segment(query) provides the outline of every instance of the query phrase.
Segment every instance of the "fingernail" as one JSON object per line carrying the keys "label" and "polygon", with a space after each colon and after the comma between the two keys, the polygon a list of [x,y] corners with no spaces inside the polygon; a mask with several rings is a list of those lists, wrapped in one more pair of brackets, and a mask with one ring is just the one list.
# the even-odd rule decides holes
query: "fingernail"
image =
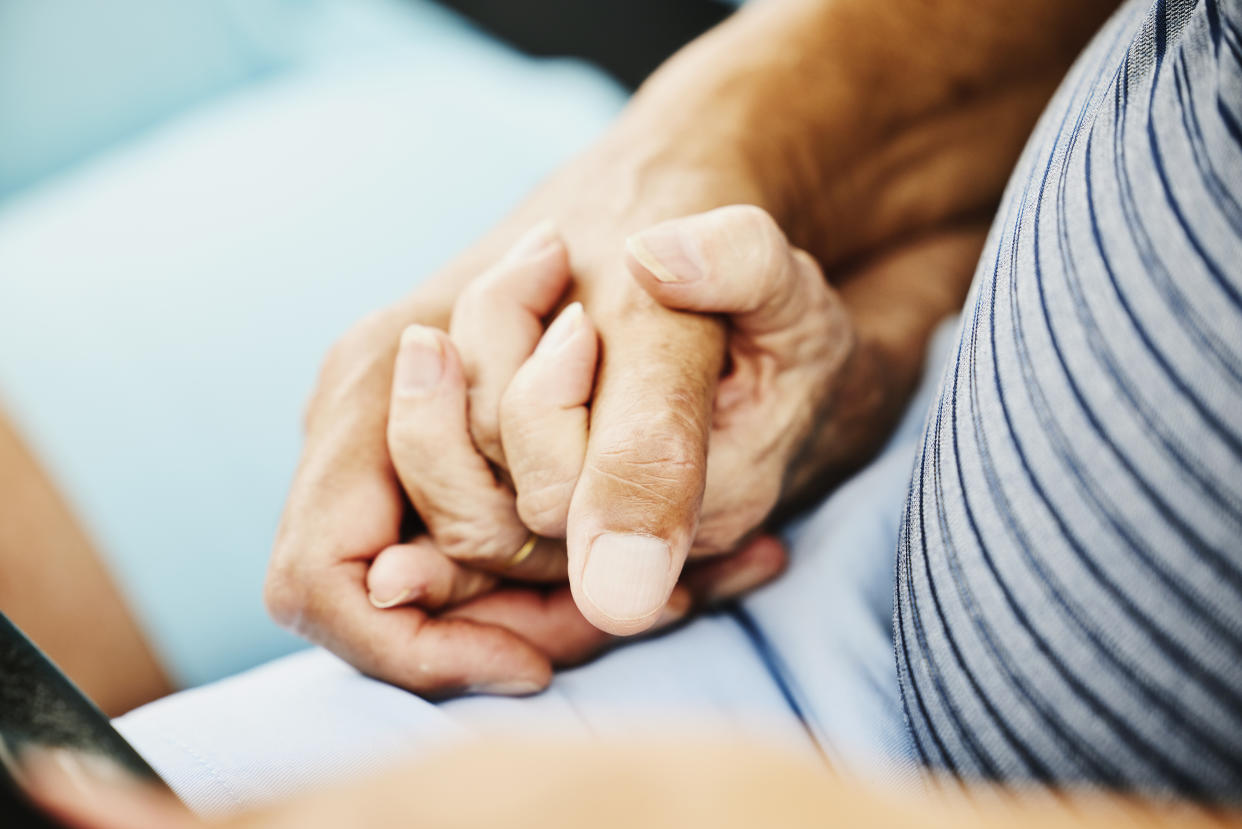
{"label": "fingernail", "polygon": [[698,240],[690,235],[679,231],[675,225],[665,223],[629,237],[626,244],[630,253],[661,282],[676,283],[696,281],[706,276],[706,270]]}
{"label": "fingernail", "polygon": [[517,680],[476,685],[471,688],[471,692],[503,696],[527,696],[541,692],[545,687],[537,682],[526,680]]}
{"label": "fingernail", "polygon": [[589,551],[583,576],[582,588],[587,598],[604,614],[620,622],[644,618],[658,612],[667,600],[670,588],[670,553],[668,545],[661,539],[648,535],[613,533],[605,533],[596,538]]}
{"label": "fingernail", "polygon": [[369,567],[366,577],[369,602],[378,609],[386,609],[411,602],[426,592],[426,582],[415,573],[411,574],[408,559],[404,559],[396,550],[386,550],[376,557]]}
{"label": "fingernail", "polygon": [[442,375],[444,358],[443,351],[438,337],[429,330],[418,326],[410,326],[402,335],[394,382],[397,391],[410,394],[425,394],[434,388]]}
{"label": "fingernail", "polygon": [[583,314],[583,305],[579,302],[574,302],[565,308],[552,323],[541,339],[536,349],[536,353],[544,353],[552,351],[570,339],[581,325]]}
{"label": "fingernail", "polygon": [[556,224],[550,219],[545,219],[524,233],[517,241],[505,257],[509,262],[516,262],[535,259],[542,255],[550,246],[559,241],[559,235]]}
{"label": "fingernail", "polygon": [[368,598],[373,606],[378,609],[386,609],[409,602],[413,597],[414,591],[408,588],[399,591],[399,592],[388,599],[381,599],[373,592],[368,594]]}

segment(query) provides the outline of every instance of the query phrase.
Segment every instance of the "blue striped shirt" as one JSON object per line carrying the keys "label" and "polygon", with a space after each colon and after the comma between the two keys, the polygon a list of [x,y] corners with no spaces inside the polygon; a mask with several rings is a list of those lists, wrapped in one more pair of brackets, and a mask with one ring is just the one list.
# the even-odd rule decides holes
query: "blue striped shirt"
{"label": "blue striped shirt", "polygon": [[1002,203],[966,306],[959,338],[931,411],[910,488],[899,545],[894,616],[898,671],[911,735],[925,764],[963,777],[1058,784],[1082,782],[1218,801],[1242,797],[1242,0],[1134,0],[1123,5],[1073,67],[1030,140]]}

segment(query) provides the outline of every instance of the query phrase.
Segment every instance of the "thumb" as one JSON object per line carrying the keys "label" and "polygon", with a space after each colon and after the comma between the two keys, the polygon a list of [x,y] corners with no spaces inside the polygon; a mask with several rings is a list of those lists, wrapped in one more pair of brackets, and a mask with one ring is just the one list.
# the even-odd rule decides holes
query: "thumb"
{"label": "thumb", "polygon": [[584,465],[570,503],[567,527],[570,587],[580,611],[592,624],[607,632],[623,636],[644,631],[656,623],[676,583],[697,531],[704,486],[712,404],[724,357],[723,327],[716,319],[668,311],[632,288],[625,314],[599,314],[595,320],[603,343]]}
{"label": "thumb", "polygon": [[627,239],[627,264],[636,281],[663,306],[688,311],[729,314],[732,326],[753,340],[794,331],[841,304],[812,257],[791,245],[770,215],[754,205],[735,205],[657,224]]}

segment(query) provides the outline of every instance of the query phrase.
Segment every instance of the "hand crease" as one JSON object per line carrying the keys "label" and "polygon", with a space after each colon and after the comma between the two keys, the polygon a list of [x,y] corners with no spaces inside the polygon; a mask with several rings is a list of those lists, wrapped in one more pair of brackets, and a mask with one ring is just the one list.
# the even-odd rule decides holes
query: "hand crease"
{"label": "hand crease", "polygon": [[[656,488],[635,480],[630,479],[604,469],[593,463],[588,467],[594,472],[616,481],[628,487],[644,491],[665,503],[671,505],[676,505],[676,501]],[[679,483],[675,478],[662,479],[672,483]]]}

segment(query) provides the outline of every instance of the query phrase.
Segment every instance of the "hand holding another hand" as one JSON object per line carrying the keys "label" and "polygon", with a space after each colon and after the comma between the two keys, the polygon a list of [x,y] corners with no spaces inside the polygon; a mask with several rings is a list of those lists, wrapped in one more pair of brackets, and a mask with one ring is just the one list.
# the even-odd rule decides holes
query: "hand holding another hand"
{"label": "hand holding another hand", "polygon": [[[449,333],[417,325],[406,331],[396,361],[387,433],[395,472],[428,532],[381,548],[368,569],[365,558],[348,556],[319,568],[306,556],[273,559],[273,578],[278,581],[306,580],[293,598],[295,624],[366,671],[422,693],[439,694],[470,690],[525,694],[547,684],[550,665],[580,662],[613,640],[583,619],[564,588],[550,592],[501,584],[498,577],[542,581],[565,578],[565,546],[555,536],[564,535],[570,501],[587,446],[587,414],[597,343],[593,327],[578,305],[570,305],[535,347],[542,319],[559,300],[569,281],[564,245],[546,228],[538,228],[461,296]],[[783,551],[773,539],[760,537],[747,544],[739,555],[705,564],[688,573],[683,587],[657,583],[664,596],[661,624],[684,616],[693,602],[726,599],[773,577],[783,567]],[[499,479],[476,445],[490,421],[504,435],[503,446],[517,492]],[[528,558],[511,568],[509,561],[527,536],[519,512],[547,535]],[[489,367],[472,371],[476,380],[467,386],[467,365]],[[332,598],[307,602],[307,592]],[[506,375],[515,375],[500,401]]]}
{"label": "hand holding another hand", "polygon": [[[676,621],[698,604],[734,597],[777,575],[785,556],[776,539],[755,533],[774,508],[827,486],[854,421],[872,410],[875,353],[860,352],[851,315],[812,258],[790,245],[771,218],[756,207],[734,206],[657,224],[628,240],[627,283],[673,324],[688,313],[725,315],[729,370],[704,380],[702,355],[688,358],[659,339],[627,337],[626,314],[599,314],[614,335],[600,344],[592,314],[571,303],[540,338],[542,321],[562,299],[571,282],[566,247],[547,227],[536,230],[462,294],[447,333],[432,326],[413,326],[405,333],[393,375],[385,457],[427,532],[400,534],[396,517],[389,542],[318,568],[295,548],[273,561],[274,579],[306,579],[291,600],[300,629],[373,675],[428,695],[461,692],[526,693],[544,687],[553,666],[580,663],[623,635]],[[870,296],[920,298],[914,286],[938,283],[927,275],[967,273],[981,232],[966,226],[920,237],[863,265],[845,285],[857,306],[865,308]],[[711,449],[700,463],[666,451],[676,440]],[[515,563],[530,526],[543,536],[530,555]],[[708,393],[710,418],[701,423],[686,412]],[[599,405],[607,379],[631,393]],[[631,311],[644,331],[659,331],[653,313]],[[555,582],[568,577],[569,587],[533,588],[521,581]],[[659,528],[688,526],[684,542]],[[365,533],[364,514],[341,523]],[[305,586],[340,598],[318,602]]]}
{"label": "hand holding another hand", "polygon": [[[463,367],[467,348],[476,359],[483,348],[460,334],[459,316],[472,320],[468,331],[532,331],[564,288],[555,278],[564,251],[545,239],[560,256],[539,253],[533,268],[521,260],[527,241],[464,296],[454,316],[453,336],[415,325],[406,331],[397,360],[388,431],[394,466],[431,535],[382,550],[368,573],[374,603],[385,607],[412,602],[430,610],[471,599],[496,587],[496,579],[481,572],[540,580],[564,575],[564,546],[553,542],[576,524],[615,520],[616,504],[579,500],[575,494],[588,446],[588,411],[597,346],[594,329],[576,302],[563,311],[516,374],[499,402],[476,387],[467,393]],[[811,258],[791,248],[770,218],[756,208],[734,207],[660,225],[631,239],[631,270],[647,289],[668,304],[702,311],[732,313],[731,370],[718,387],[708,463],[708,494],[695,557],[731,551],[759,526],[780,497],[787,467],[810,434],[852,346],[852,335],[842,307]],[[561,592],[537,602],[528,592],[509,589],[452,610],[449,617],[491,621],[523,636],[560,664],[579,660],[602,644],[595,628],[585,625]],[[633,557],[581,566],[584,551],[599,549],[590,534],[569,541],[570,587],[588,619],[601,602],[632,602],[653,596],[664,604],[657,621],[667,623],[683,615],[688,604],[687,587],[674,588],[683,564],[665,557],[647,573]],[[760,539],[741,544],[741,554],[695,566],[683,581],[699,599],[725,599],[773,576],[783,563],[773,539]],[[509,462],[520,522],[514,514],[512,489],[499,482],[473,442],[466,421],[483,407],[499,413],[500,445],[494,453]],[[508,562],[531,523],[547,536],[529,557],[516,564]],[[611,497],[624,502],[626,482]]]}

